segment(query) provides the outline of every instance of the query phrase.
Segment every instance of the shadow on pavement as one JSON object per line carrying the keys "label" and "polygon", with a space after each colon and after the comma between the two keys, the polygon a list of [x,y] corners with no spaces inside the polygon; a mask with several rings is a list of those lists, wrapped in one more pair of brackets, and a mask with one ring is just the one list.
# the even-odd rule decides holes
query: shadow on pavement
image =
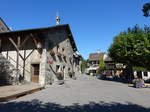
{"label": "shadow on pavement", "polygon": [[121,83],[129,83],[127,79],[123,78],[116,78],[118,77],[109,78],[102,76],[104,77],[99,77],[96,79],[107,81],[109,81]]}
{"label": "shadow on pavement", "polygon": [[45,103],[41,102],[38,100],[31,100],[33,101],[28,101],[12,102],[4,103],[0,104],[0,112],[150,112],[150,108],[146,108],[139,105],[129,103],[125,104],[115,103],[117,102],[106,103],[102,101],[98,103],[92,102],[91,102],[88,104],[83,105],[75,104],[71,106],[62,106],[58,104],[52,103]]}

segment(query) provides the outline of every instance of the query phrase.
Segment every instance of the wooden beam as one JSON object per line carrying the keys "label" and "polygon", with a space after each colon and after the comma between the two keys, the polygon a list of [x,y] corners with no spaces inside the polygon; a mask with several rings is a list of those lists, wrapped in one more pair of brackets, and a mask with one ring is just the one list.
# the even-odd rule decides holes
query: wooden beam
{"label": "wooden beam", "polygon": [[30,35],[32,38],[34,42],[36,47],[37,47],[38,42],[35,38],[33,34],[30,34]]}
{"label": "wooden beam", "polygon": [[37,40],[34,38],[32,38],[37,48],[38,41],[37,43]]}
{"label": "wooden beam", "polygon": [[26,49],[24,49],[24,54],[23,67],[23,78],[24,80],[25,72],[25,64],[26,58],[25,60],[26,56]]}
{"label": "wooden beam", "polygon": [[19,55],[22,59],[23,60],[24,60],[23,56],[19,53]]}
{"label": "wooden beam", "polygon": [[12,38],[8,38],[13,45],[16,49],[18,51],[19,51],[18,47],[15,42],[14,42]]}
{"label": "wooden beam", "polygon": [[8,60],[9,53],[8,49],[6,53],[6,57]]}
{"label": "wooden beam", "polygon": [[25,60],[31,55],[34,50],[33,48],[32,50],[27,56],[25,59]]}
{"label": "wooden beam", "polygon": [[21,44],[20,47],[22,47],[30,37],[31,36],[27,36]]}
{"label": "wooden beam", "polygon": [[20,45],[20,41],[21,39],[19,35],[17,38],[18,39],[17,46],[19,50]]}
{"label": "wooden beam", "polygon": [[[17,58],[16,61],[17,59],[16,68],[19,69],[19,51],[20,41],[20,37],[17,37],[17,46],[16,46],[17,50]],[[16,44],[14,42],[15,46]]]}
{"label": "wooden beam", "polygon": [[[20,46],[20,36],[18,39],[19,44],[18,42],[16,46],[16,44],[12,38],[9,38],[10,41],[16,49],[17,52],[19,52],[19,49],[18,47]],[[23,59],[24,59],[20,53],[19,54],[19,56]]]}

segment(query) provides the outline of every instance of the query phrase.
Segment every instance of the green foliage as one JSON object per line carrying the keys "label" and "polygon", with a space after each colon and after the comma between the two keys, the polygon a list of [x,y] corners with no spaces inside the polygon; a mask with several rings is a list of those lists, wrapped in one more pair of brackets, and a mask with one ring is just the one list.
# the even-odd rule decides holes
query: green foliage
{"label": "green foliage", "polygon": [[145,3],[143,6],[142,12],[143,11],[145,17],[148,17],[149,16],[150,4],[150,3]]}
{"label": "green foliage", "polygon": [[0,85],[8,85],[12,83],[11,80],[11,76],[10,76],[12,73],[13,72],[11,68],[12,65],[11,64],[4,56],[3,57],[1,53],[0,56]]}
{"label": "green foliage", "polygon": [[139,66],[143,67],[148,68],[150,67],[150,28],[146,26],[142,29],[137,25],[136,25],[132,28],[128,28],[128,30],[124,32],[122,32],[114,38],[113,42],[108,51],[110,56],[117,62],[118,62],[133,66]]}
{"label": "green foliage", "polygon": [[136,71],[147,71],[147,69],[143,67],[133,67],[133,70]]}
{"label": "green foliage", "polygon": [[99,63],[99,68],[100,70],[104,70],[106,67],[105,68],[105,63],[102,56],[101,58],[100,56]]}
{"label": "green foliage", "polygon": [[83,59],[81,61],[81,72],[84,73],[86,68],[87,68],[87,61]]}

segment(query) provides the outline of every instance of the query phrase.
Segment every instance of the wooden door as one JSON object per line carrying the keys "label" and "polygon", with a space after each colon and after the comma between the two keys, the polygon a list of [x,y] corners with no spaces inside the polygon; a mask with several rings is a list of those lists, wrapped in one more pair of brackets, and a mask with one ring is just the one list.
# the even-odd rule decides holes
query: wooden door
{"label": "wooden door", "polygon": [[32,71],[32,74],[31,81],[37,83],[39,82],[39,64],[32,64],[32,69],[31,67]]}

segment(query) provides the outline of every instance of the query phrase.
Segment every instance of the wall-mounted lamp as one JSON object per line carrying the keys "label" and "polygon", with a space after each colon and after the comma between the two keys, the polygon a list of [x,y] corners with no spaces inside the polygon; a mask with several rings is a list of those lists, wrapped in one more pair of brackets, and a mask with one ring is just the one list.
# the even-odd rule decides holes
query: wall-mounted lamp
{"label": "wall-mounted lamp", "polygon": [[41,42],[38,42],[37,45],[37,49],[41,49],[42,47],[42,46]]}
{"label": "wall-mounted lamp", "polygon": [[40,54],[42,54],[42,46],[41,42],[38,42],[37,45],[37,49]]}

